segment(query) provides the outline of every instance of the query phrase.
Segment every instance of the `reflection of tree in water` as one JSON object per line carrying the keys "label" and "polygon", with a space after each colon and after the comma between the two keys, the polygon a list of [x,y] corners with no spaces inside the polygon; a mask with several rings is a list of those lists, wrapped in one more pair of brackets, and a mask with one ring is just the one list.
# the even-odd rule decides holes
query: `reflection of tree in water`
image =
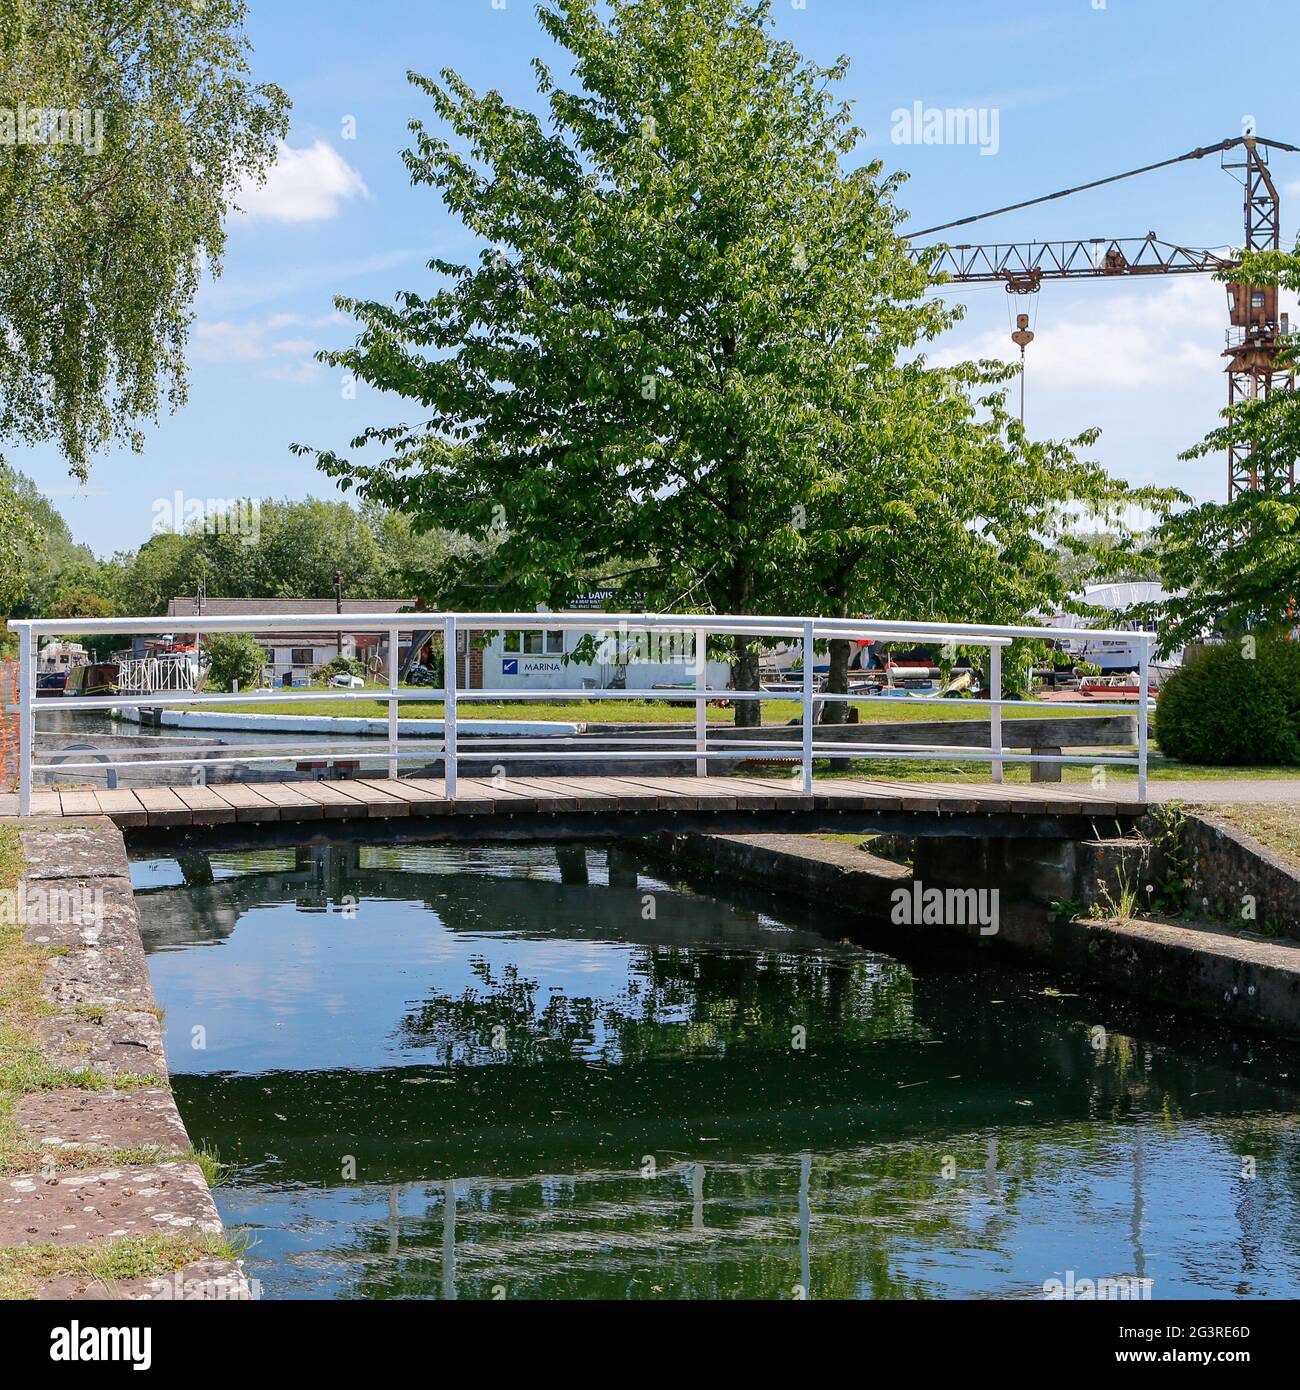
{"label": "reflection of tree in water", "polygon": [[[1089,1171],[1132,1186],[1125,1217],[1133,1272],[1144,1267],[1154,1148],[1196,1130],[1213,1164],[1254,1155],[1261,1175],[1215,1200],[1236,1217],[1236,1232],[1205,1258],[1214,1279],[1239,1269],[1236,1294],[1256,1292],[1281,1244],[1287,1269],[1300,1269],[1300,1176],[1292,1117],[1264,1113],[1282,1102],[1210,1039],[1155,1042],[1113,1029],[1099,1049],[1088,1041],[1094,1006],[981,989],[976,970],[918,974],[883,955],[792,935],[793,947],[745,945],[743,914],[710,902],[711,936],[685,896],[660,891],[661,921],[640,924],[636,882],[605,887],[570,869],[567,880],[485,881],[455,869],[459,852],[419,853],[361,863],[352,853],[257,865],[261,881],[235,885],[220,878],[199,892],[227,934],[245,901],[325,902],[345,892],[421,900],[452,930],[619,944],[627,976],[611,998],[554,992],[517,963],[472,962],[474,985],[454,995],[436,991],[399,1021],[398,1042],[447,1075],[437,1084],[403,1085],[404,1070],[183,1080],[182,1088],[225,1086],[214,1148],[236,1152],[228,1136],[253,1133],[284,1156],[288,1182],[336,1186],[339,1123],[362,1127],[347,1148],[363,1154],[362,1172],[394,1179],[351,1189],[379,1211],[312,1260],[342,1267],[350,1296],[490,1297],[500,1283],[511,1297],[790,1297],[806,1266],[813,1297],[929,1297],[952,1289],[907,1271],[962,1260],[995,1291],[1031,1198],[1087,1221],[1090,1187],[1061,1177]],[[643,1179],[635,1166],[641,1143],[661,1146],[658,1175]],[[1193,1242],[1179,1252],[1189,1282],[1205,1276]],[[791,1050],[794,1027],[807,1029],[808,1052]],[[957,1179],[939,1177],[944,1153],[957,1160]],[[1252,1111],[1248,1122],[1214,1116]]]}
{"label": "reflection of tree in water", "polygon": [[[1038,1286],[1009,1289],[1000,1277],[1016,1252],[1023,1206],[1069,1172],[1112,1173],[1123,1133],[1086,1123],[1004,1133],[998,1138],[996,1171],[988,1172],[988,1135],[965,1135],[837,1153],[761,1156],[745,1162],[685,1162],[648,1180],[628,1171],[406,1187],[389,1208],[389,1218],[354,1227],[352,1241],[326,1254],[352,1270],[349,1298],[433,1297],[490,1298],[501,1284],[510,1298],[790,1298],[807,1271],[812,1298],[922,1298],[998,1292],[1041,1297]],[[1292,1275],[1300,1262],[1295,1235],[1300,1199],[1288,1175],[1300,1157],[1293,1128],[1282,1137],[1287,1159],[1262,1170],[1258,1186],[1275,1237],[1286,1231]],[[1251,1234],[1244,1226],[1232,1247],[1186,1255],[1183,1276],[1226,1295],[1234,1290],[1220,1282],[1232,1257],[1248,1272],[1252,1266]],[[1222,1152],[1242,1144],[1241,1122],[1214,1130],[1213,1143]],[[956,1157],[956,1179],[940,1178],[936,1161],[943,1152]],[[1044,1278],[1068,1255],[1057,1249],[1044,1255]],[[1140,1167],[1114,1180],[1131,1182],[1140,1203]],[[1139,1248],[1131,1265],[1095,1273],[1133,1273],[1142,1266]],[[931,1278],[907,1270],[936,1263]],[[1243,1278],[1240,1293],[1259,1288]]]}
{"label": "reflection of tree in water", "polygon": [[542,981],[524,975],[514,962],[497,970],[480,958],[471,967],[481,985],[455,996],[435,994],[406,1015],[399,1028],[404,1048],[429,1048],[438,1062],[481,1063],[501,1060],[502,1049],[493,1045],[494,1029],[504,1028],[505,1049],[515,1066],[583,1056],[608,1062],[686,1054],[714,1055],[734,1049],[789,1048],[794,1028],[803,1027],[811,1041],[832,1037],[844,1044],[907,1036],[911,1029],[911,974],[904,966],[861,955],[635,948],[630,954],[627,984],[616,999],[596,999],[553,992],[543,998]]}

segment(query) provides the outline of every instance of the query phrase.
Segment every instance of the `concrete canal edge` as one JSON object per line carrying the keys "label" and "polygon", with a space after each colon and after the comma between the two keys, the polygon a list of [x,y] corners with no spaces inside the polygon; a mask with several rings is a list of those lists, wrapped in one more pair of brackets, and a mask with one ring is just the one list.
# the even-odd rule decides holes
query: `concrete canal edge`
{"label": "concrete canal edge", "polygon": [[[1276,1035],[1300,1039],[1300,941],[1271,939],[1214,923],[1150,918],[1111,920],[1055,912],[1050,904],[1070,900],[1082,908],[1115,899],[1117,883],[1150,866],[1151,841],[999,842],[918,838],[915,869],[849,845],[815,836],[693,833],[662,837],[659,848],[677,865],[799,897],[840,917],[863,916],[900,933],[938,933],[974,939],[984,946],[1026,956],[1145,1000],[1175,1006]],[[1186,816],[1185,849],[1194,855],[1193,905],[1220,904],[1239,914],[1243,894],[1269,905],[1275,929],[1300,937],[1300,875],[1251,838],[1200,815]],[[890,924],[895,890],[911,892],[915,881],[927,888],[999,888],[998,930],[982,936],[979,924]]]}
{"label": "concrete canal edge", "polygon": [[[24,1063],[32,1084],[22,1089],[9,1115],[9,1169],[0,1178],[0,1262],[21,1273],[19,1296],[53,1299],[249,1299],[251,1288],[227,1240],[201,1164],[190,1143],[169,1086],[159,1018],[150,982],[122,834],[109,820],[100,818],[52,823],[19,822],[19,837],[25,862],[16,902],[25,943],[49,952],[41,983],[43,1006],[31,1015],[36,1044]],[[28,1047],[26,1037],[14,1041],[15,1056]]]}

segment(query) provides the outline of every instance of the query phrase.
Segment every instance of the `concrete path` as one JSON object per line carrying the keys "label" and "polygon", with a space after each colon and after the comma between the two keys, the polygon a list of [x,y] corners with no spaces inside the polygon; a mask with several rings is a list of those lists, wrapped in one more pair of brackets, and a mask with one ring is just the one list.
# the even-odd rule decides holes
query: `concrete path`
{"label": "concrete path", "polygon": [[[1163,780],[1151,779],[1148,783],[1148,801],[1182,800],[1194,804],[1291,804],[1300,806],[1300,779],[1210,780]],[[1136,796],[1135,784],[1131,795]]]}

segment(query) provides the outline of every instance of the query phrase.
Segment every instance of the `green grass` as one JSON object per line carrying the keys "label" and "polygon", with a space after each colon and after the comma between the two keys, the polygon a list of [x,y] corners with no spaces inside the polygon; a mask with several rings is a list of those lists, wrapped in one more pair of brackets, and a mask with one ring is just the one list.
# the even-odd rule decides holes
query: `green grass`
{"label": "green grass", "polygon": [[[880,758],[851,758],[847,768],[835,767],[818,760],[815,765],[816,778],[896,779],[917,782],[990,783],[991,765],[988,760]],[[1148,776],[1151,781],[1207,780],[1214,781],[1293,779],[1300,775],[1300,769],[1271,766],[1245,767],[1206,766],[1182,763],[1152,751],[1148,760]],[[1094,766],[1104,766],[1107,781],[1135,782],[1136,768],[1088,762],[1062,765],[1062,782],[1069,784],[1092,784]],[[766,763],[754,758],[731,774],[741,776],[778,776],[791,773],[791,763]],[[1005,761],[1004,778],[1007,783],[1029,784],[1031,764]],[[1134,749],[1106,748],[1104,756],[1132,755]]]}
{"label": "green grass", "polygon": [[1300,869],[1300,806],[1288,804],[1219,805],[1214,808],[1214,814],[1276,853]]}
{"label": "green grass", "polygon": [[[50,960],[67,949],[36,946],[23,941],[24,925],[21,921],[0,922],[0,1174],[34,1171],[51,1162],[62,1169],[112,1161],[114,1155],[127,1152],[99,1149],[52,1149],[30,1143],[13,1119],[14,1107],[22,1096],[49,1089],[127,1089],[168,1085],[165,1079],[148,1073],[109,1077],[89,1067],[70,1068],[53,1065],[44,1055],[36,1027],[40,1019],[55,1013],[42,991],[44,976]],[[0,825],[0,890],[16,890],[25,866],[16,825]],[[81,1017],[103,1017],[103,1009],[78,1010]],[[201,1155],[193,1154],[194,1161],[204,1163]]]}
{"label": "green grass", "polygon": [[76,1246],[41,1245],[0,1249],[0,1299],[30,1299],[44,1280],[66,1275],[107,1282],[153,1278],[180,1270],[199,1259],[240,1259],[247,1245],[223,1237],[162,1234],[126,1237],[109,1242],[102,1241]]}
{"label": "green grass", "polygon": [[[458,706],[458,719],[516,720],[591,723],[687,723],[694,721],[694,703],[653,700],[595,700],[578,695],[572,699],[539,698],[532,700],[485,702],[467,699],[463,691]],[[863,701],[856,706],[862,722],[908,722],[922,720],[959,720],[987,718],[989,710],[958,699],[924,700],[883,699]],[[387,718],[387,701],[377,698],[343,702],[320,699],[287,701],[263,698],[211,707],[218,713],[255,713],[358,718]],[[1088,716],[1095,711],[1055,710],[1044,707],[1023,707],[1013,700],[1004,705],[1004,718]],[[782,699],[763,701],[764,724],[780,724],[799,717],[799,701]],[[443,707],[441,700],[402,700],[399,713],[405,718],[442,719]],[[734,709],[713,703],[706,708],[710,723],[726,724],[734,721]]]}

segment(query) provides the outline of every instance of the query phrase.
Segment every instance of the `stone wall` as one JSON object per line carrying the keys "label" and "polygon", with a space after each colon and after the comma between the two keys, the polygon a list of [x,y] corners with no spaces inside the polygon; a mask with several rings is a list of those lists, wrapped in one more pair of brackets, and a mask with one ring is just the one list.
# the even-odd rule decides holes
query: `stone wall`
{"label": "stone wall", "polygon": [[19,834],[27,865],[19,890],[25,941],[51,949],[42,989],[50,1010],[35,1023],[44,1062],[73,1080],[101,1077],[107,1085],[58,1085],[21,1095],[12,1113],[19,1130],[20,1171],[0,1177],[0,1248],[91,1247],[129,1237],[181,1236],[195,1249],[194,1259],[170,1275],[99,1283],[87,1275],[67,1274],[45,1280],[36,1292],[43,1298],[248,1299],[251,1290],[239,1262],[219,1257],[223,1226],[173,1099],[122,835],[106,818],[38,825],[29,821]]}
{"label": "stone wall", "polygon": [[1300,870],[1245,833],[1219,820],[1210,812],[1200,812],[1185,819],[1184,849],[1193,871],[1192,894],[1197,911],[1227,921],[1242,920],[1244,908],[1255,926],[1300,943]]}
{"label": "stone wall", "polygon": [[[1152,919],[1120,921],[1074,915],[1079,908],[1112,906],[1126,887],[1141,890],[1161,868],[1159,844],[1151,838],[1083,841],[917,838],[914,848],[914,870],[843,843],[809,835],[692,834],[665,838],[665,847],[677,865],[725,875],[728,879],[804,898],[846,923],[857,915],[904,938],[962,936],[986,949],[1006,950],[1103,983],[1147,1001],[1164,1003],[1284,1036],[1300,1038],[1300,946],[1201,923]],[[981,922],[892,923],[889,908],[897,888],[917,882],[928,888],[998,889],[997,929],[989,933]],[[1239,882],[1261,884],[1269,856],[1242,836],[1230,847],[1216,838],[1205,857],[1205,873],[1236,873]],[[1190,818],[1192,844],[1204,834],[1202,818]],[[1053,902],[1071,902],[1070,912],[1054,911]],[[1220,892],[1237,891],[1225,878]]]}

